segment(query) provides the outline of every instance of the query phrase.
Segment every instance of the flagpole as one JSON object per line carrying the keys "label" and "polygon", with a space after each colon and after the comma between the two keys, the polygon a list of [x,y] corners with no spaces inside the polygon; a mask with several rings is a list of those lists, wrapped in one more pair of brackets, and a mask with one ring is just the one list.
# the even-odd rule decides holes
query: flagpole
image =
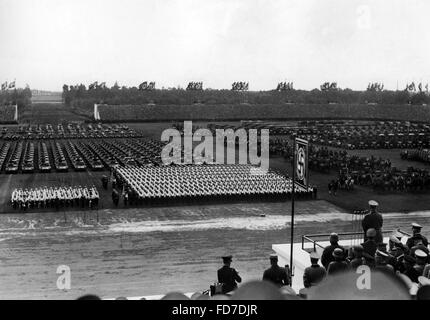
{"label": "flagpole", "polygon": [[290,281],[291,281],[290,285],[292,288],[292,280],[294,275],[293,272],[293,256],[294,234],[294,226],[295,204],[295,182],[296,160],[297,155],[296,148],[296,138],[294,135],[293,140],[293,159],[292,190],[291,212],[291,214],[290,235],[291,233],[290,244]]}

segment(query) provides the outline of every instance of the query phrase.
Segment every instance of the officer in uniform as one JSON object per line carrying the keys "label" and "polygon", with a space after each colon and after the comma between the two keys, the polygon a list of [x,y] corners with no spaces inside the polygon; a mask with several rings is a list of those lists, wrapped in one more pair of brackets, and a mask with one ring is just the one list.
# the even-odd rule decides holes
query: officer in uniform
{"label": "officer in uniform", "polygon": [[320,258],[317,252],[314,251],[310,253],[311,266],[306,268],[304,271],[303,277],[303,281],[305,288],[308,288],[312,286],[317,284],[324,279],[326,275],[326,271],[324,267],[320,266],[318,263],[319,258]]}
{"label": "officer in uniform", "polygon": [[404,274],[409,277],[409,279],[413,282],[417,283],[418,281],[418,277],[421,276],[414,267],[416,262],[416,261],[413,257],[409,255],[405,255],[403,261],[403,274]]}
{"label": "officer in uniform", "polygon": [[344,251],[344,250],[340,248],[335,248],[332,254],[334,258],[334,261],[330,262],[327,269],[327,273],[328,275],[332,275],[339,272],[343,272],[348,270],[349,266],[345,260]]}
{"label": "officer in uniform", "polygon": [[351,259],[350,263],[350,267],[354,270],[361,265],[363,265],[367,262],[366,261],[363,255],[364,249],[362,245],[355,245],[352,249],[353,258]]}
{"label": "officer in uniform", "polygon": [[375,256],[375,269],[383,271],[386,271],[394,273],[394,268],[392,265],[388,264],[389,257],[388,253],[385,252],[380,250],[377,250]]}
{"label": "officer in uniform", "polygon": [[344,251],[343,247],[342,247],[338,244],[339,238],[337,233],[332,233],[330,236],[330,245],[324,248],[324,250],[322,254],[321,261],[322,265],[327,269],[330,262],[334,261],[333,252],[336,248],[340,248]]}
{"label": "officer in uniform", "polygon": [[417,244],[422,244],[426,247],[428,246],[428,242],[427,238],[422,235],[421,236],[421,232],[422,226],[416,223],[412,223],[412,229],[413,235],[409,238],[408,239],[406,244],[409,249],[410,249],[413,247],[419,245]]}
{"label": "officer in uniform", "polygon": [[362,221],[362,226],[364,234],[364,241],[368,240],[367,239],[367,235],[366,234],[368,229],[372,228],[375,229],[376,233],[375,239],[374,239],[376,243],[379,243],[383,241],[382,232],[383,219],[381,214],[377,212],[377,208],[379,204],[375,201],[374,200],[370,200],[368,204],[369,204],[370,210],[369,214],[365,215],[365,216]]}
{"label": "officer in uniform", "polygon": [[218,282],[222,284],[222,293],[225,294],[237,289],[237,283],[240,283],[242,280],[238,273],[235,269],[230,267],[232,260],[232,255],[222,256],[224,266],[218,270],[217,273],[218,278]]}
{"label": "officer in uniform", "polygon": [[376,230],[372,228],[371,228],[367,230],[366,235],[367,240],[363,243],[361,244],[364,250],[363,255],[364,256],[366,260],[366,264],[373,265],[376,251],[377,251],[378,245],[375,240],[375,238],[377,234]]}
{"label": "officer in uniform", "polygon": [[415,252],[416,262],[414,266],[414,268],[417,272],[419,275],[423,275],[427,260],[428,254],[424,251],[420,249],[417,249]]}
{"label": "officer in uniform", "polygon": [[279,287],[285,286],[290,284],[288,279],[288,275],[286,269],[278,266],[278,256],[274,254],[272,254],[271,256],[270,254],[270,259],[271,267],[264,271],[263,277],[263,281],[269,281],[278,286]]}

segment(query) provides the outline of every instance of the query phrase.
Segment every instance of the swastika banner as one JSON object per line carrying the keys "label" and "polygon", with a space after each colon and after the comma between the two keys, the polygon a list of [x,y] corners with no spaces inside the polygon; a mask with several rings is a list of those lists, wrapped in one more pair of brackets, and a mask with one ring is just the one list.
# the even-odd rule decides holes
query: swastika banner
{"label": "swastika banner", "polygon": [[308,141],[296,137],[295,142],[296,153],[295,151],[296,158],[295,161],[295,175],[296,183],[302,187],[307,189],[309,181],[308,180]]}

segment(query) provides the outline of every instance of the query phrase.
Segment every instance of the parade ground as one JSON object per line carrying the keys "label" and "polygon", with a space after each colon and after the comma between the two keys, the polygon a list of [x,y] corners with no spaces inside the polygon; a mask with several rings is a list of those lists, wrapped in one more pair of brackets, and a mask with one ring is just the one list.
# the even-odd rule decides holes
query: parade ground
{"label": "parade ground", "polygon": [[[233,254],[233,266],[238,270],[245,281],[261,278],[263,270],[269,265],[268,258],[273,244],[290,242],[291,201],[260,202],[206,203],[163,205],[155,207],[126,207],[121,200],[116,208],[111,199],[112,188],[102,189],[101,176],[110,175],[108,171],[95,172],[91,171],[78,172],[70,171],[66,173],[0,174],[0,298],[39,299],[73,299],[85,293],[93,293],[105,298],[128,296],[156,295],[172,291],[189,292],[207,290],[216,280],[216,271],[221,265],[220,256],[227,254]],[[400,228],[409,232],[411,220],[426,226],[430,225],[430,203],[426,192],[396,192],[382,193],[374,192],[371,187],[357,186],[352,191],[338,190],[337,195],[329,194],[327,183],[338,176],[336,172],[322,173],[310,171],[310,184],[318,188],[318,200],[296,201],[295,241],[299,243],[302,235],[308,234],[352,231],[351,214],[354,210],[367,209],[367,200],[374,199],[380,203],[380,210],[384,216],[384,230]],[[54,186],[58,185],[75,186],[79,185],[96,186],[100,194],[100,205],[98,210],[81,211],[77,208],[60,209],[54,212],[50,209],[34,209],[24,212],[13,210],[9,203],[11,191],[15,188]],[[408,166],[425,167],[422,163],[400,160],[400,149],[385,150],[353,150],[351,154],[389,158],[394,166],[405,170]],[[128,124],[145,132],[148,137],[159,139],[163,129],[170,127],[172,123]],[[63,264],[71,268],[71,290],[58,290],[56,269]],[[270,167],[291,176],[291,166],[282,156],[271,156]]]}
{"label": "parade ground", "polygon": [[[370,187],[356,185],[353,191],[339,190],[336,196],[328,193],[328,183],[333,179],[337,179],[338,175],[333,169],[330,173],[322,173],[310,170],[309,180],[311,185],[317,185],[318,199],[325,200],[341,208],[347,212],[352,212],[356,210],[366,209],[366,199],[374,199],[381,203],[381,210],[388,212],[405,212],[430,210],[427,191],[403,192],[398,191],[382,192],[376,192]],[[11,191],[16,188],[23,188],[64,185],[69,186],[88,186],[95,185],[100,193],[100,208],[114,208],[111,196],[112,189],[103,190],[101,180],[103,175],[109,175],[108,171],[95,172],[91,171],[78,172],[71,171],[62,173],[57,172],[47,173],[17,174],[0,174],[0,213],[19,213],[19,211],[13,210],[10,204]],[[422,162],[401,160],[400,155],[401,149],[382,149],[380,150],[350,150],[349,153],[367,157],[371,155],[391,160],[393,166],[403,170],[410,166],[418,168],[430,168]],[[163,128],[168,128],[171,123],[151,123],[149,124],[131,124],[142,129],[149,138],[160,139]],[[291,177],[291,165],[281,156],[270,156],[270,167],[279,171]],[[121,200],[118,208],[124,208]]]}

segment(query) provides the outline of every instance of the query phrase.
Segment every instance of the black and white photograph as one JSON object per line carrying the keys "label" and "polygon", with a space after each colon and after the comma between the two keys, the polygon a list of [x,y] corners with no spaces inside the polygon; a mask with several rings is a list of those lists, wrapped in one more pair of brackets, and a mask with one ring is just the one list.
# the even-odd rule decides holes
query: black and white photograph
{"label": "black and white photograph", "polygon": [[[0,300],[153,300],[179,300],[184,303],[162,309],[170,319],[243,317],[262,320],[264,311],[257,301],[295,300],[288,305],[314,300],[430,300],[430,65],[429,0],[0,0]],[[224,300],[212,308],[200,301]]]}

